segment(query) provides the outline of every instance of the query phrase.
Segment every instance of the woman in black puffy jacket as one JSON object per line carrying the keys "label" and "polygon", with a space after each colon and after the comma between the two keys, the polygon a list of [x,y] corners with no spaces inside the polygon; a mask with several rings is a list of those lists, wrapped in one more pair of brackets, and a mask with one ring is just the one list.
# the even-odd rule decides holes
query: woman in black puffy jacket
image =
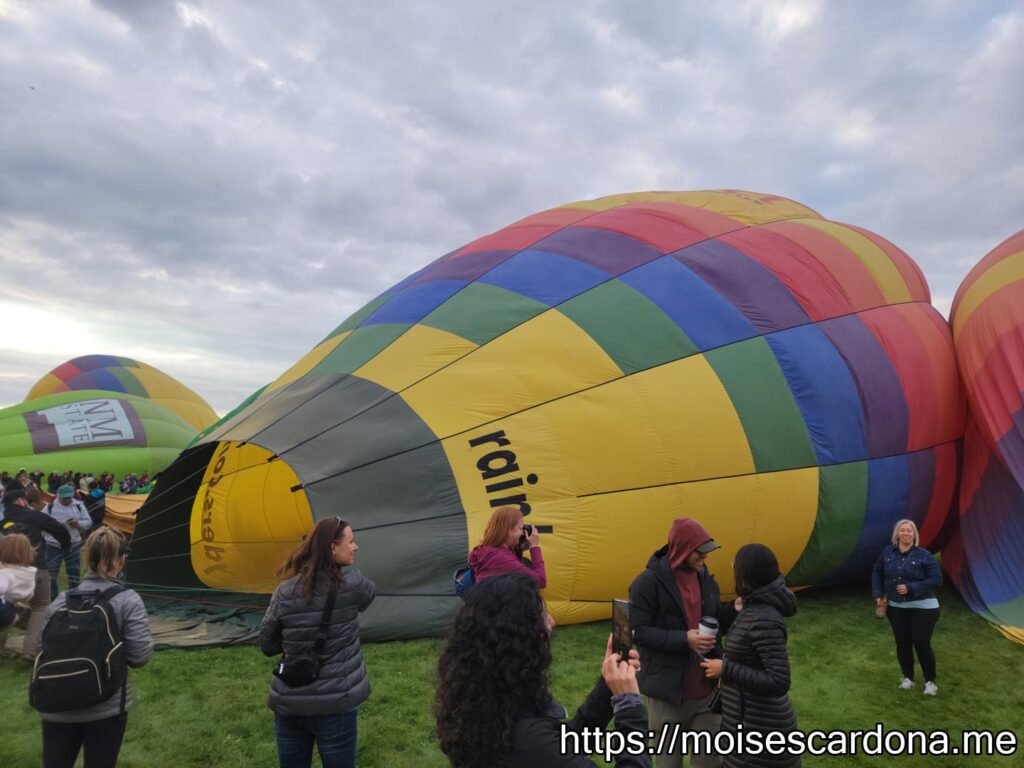
{"label": "woman in black puffy jacket", "polygon": [[375,596],[375,585],[351,566],[357,550],[352,529],[341,517],[321,520],[281,567],[279,575],[290,576],[277,587],[266,613],[259,636],[259,645],[265,655],[297,656],[314,644],[330,590],[338,589],[329,618],[326,640],[319,654],[320,668],[316,679],[305,685],[289,686],[281,677],[273,676],[268,704],[275,714],[275,731],[281,768],[306,768],[311,765],[313,745],[317,746],[324,768],[354,768],[356,757],[357,708],[369,695],[370,689],[359,641],[358,613],[366,609]]}
{"label": "woman in black puffy jacket", "polygon": [[[787,631],[784,618],[796,614],[796,597],[786,586],[773,552],[763,544],[749,544],[740,548],[734,559],[735,580],[741,608],[727,635],[724,660],[711,659],[702,663],[708,678],[721,678],[722,731],[738,735],[740,723],[744,735],[756,731],[761,744],[768,732],[789,733],[797,729],[795,714],[788,694],[791,678],[787,649]],[[739,754],[735,750],[724,758],[724,768],[794,768],[800,765],[800,757],[794,754],[771,755],[766,750],[757,755]]]}

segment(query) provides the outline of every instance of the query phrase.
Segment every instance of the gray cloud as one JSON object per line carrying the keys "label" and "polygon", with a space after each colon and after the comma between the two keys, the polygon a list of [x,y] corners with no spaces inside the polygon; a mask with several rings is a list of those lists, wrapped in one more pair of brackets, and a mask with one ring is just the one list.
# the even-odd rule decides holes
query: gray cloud
{"label": "gray cloud", "polygon": [[[99,0],[46,11],[26,2],[0,5],[0,164],[0,269],[23,278],[0,289],[0,305],[34,318],[42,335],[3,352],[0,403],[18,402],[34,379],[72,355],[54,337],[99,345],[78,352],[137,353],[201,392],[222,413],[289,365],[350,313],[402,277],[457,246],[536,210],[587,197],[639,189],[746,188],[794,197],[830,217],[871,228],[906,249],[922,267],[943,310],[971,265],[1024,223],[1024,102],[1015,97],[1024,74],[1024,16],[1013,2],[874,4],[785,0],[777,3],[615,2],[484,4],[460,0],[448,3],[188,3]],[[44,319],[75,318],[66,335]]]}

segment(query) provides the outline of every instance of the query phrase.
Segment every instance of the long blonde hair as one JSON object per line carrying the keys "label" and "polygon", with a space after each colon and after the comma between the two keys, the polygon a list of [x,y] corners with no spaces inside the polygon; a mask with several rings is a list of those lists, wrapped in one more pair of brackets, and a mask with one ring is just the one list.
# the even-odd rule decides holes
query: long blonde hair
{"label": "long blonde hair", "polygon": [[94,531],[85,542],[84,555],[88,570],[103,578],[112,578],[118,575],[121,557],[126,553],[125,539],[118,531],[106,526],[102,526]]}
{"label": "long blonde hair", "polygon": [[520,507],[516,505],[504,505],[496,508],[488,522],[483,537],[480,542],[480,546],[504,547],[510,530],[520,521],[523,516]]}
{"label": "long blonde hair", "polygon": [[893,545],[898,545],[898,531],[901,526],[905,524],[909,524],[912,527],[914,535],[913,542],[913,546],[919,546],[919,540],[920,540],[918,528],[914,521],[909,519],[901,519],[894,526],[892,533],[891,541]]}

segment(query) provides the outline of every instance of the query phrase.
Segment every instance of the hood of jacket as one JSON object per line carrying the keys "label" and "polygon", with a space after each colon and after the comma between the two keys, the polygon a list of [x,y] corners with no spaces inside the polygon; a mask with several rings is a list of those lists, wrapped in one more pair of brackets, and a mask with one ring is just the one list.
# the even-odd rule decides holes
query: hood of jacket
{"label": "hood of jacket", "polygon": [[707,531],[699,522],[690,518],[676,518],[670,530],[668,536],[668,555],[670,559],[670,564],[674,569],[681,568],[685,560],[696,548],[712,539],[711,535]]}
{"label": "hood of jacket", "polygon": [[469,558],[469,563],[474,572],[479,570],[485,566],[492,558],[503,555],[501,550],[507,548],[499,547],[481,546],[477,545],[471,552]]}
{"label": "hood of jacket", "polygon": [[797,600],[795,595],[786,585],[784,576],[780,574],[775,580],[742,596],[744,603],[744,607],[751,604],[761,603],[769,605],[775,608],[785,617],[793,616],[797,611]]}

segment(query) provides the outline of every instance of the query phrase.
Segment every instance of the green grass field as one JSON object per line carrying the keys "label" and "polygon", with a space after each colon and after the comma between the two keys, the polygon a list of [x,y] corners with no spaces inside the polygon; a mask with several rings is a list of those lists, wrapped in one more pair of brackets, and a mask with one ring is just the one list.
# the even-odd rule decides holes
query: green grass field
{"label": "green grass field", "polygon": [[[926,698],[920,690],[898,691],[899,674],[888,623],[876,619],[864,589],[842,588],[800,594],[800,612],[789,621],[794,703],[801,729],[870,729],[879,721],[888,729],[946,730],[957,744],[962,729],[1010,730],[1024,738],[1024,648],[1009,642],[965,607],[956,594],[948,588],[939,596],[944,608],[934,641],[939,663],[939,697]],[[201,651],[164,651],[131,677],[136,698],[120,763],[125,768],[192,766],[223,768],[276,765],[271,713],[265,705],[271,662],[251,646]],[[448,765],[432,737],[431,704],[438,640],[373,644],[364,649],[374,691],[359,715],[359,764],[363,768],[428,768]],[[37,715],[27,706],[28,665],[12,660],[0,661],[0,767],[27,768],[40,764],[40,729]],[[571,710],[580,703],[596,676],[610,626],[600,623],[556,629],[554,636],[553,692]],[[804,766],[878,766],[955,767],[1024,766],[1023,747],[1010,757],[804,757]]]}

